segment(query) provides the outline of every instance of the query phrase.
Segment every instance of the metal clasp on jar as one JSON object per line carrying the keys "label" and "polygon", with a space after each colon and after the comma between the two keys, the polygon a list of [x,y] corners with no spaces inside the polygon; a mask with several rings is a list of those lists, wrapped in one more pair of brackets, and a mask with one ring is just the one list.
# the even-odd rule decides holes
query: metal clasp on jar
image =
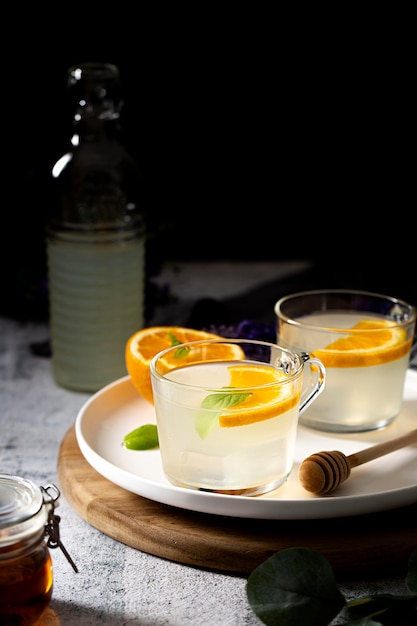
{"label": "metal clasp on jar", "polygon": [[40,487],[42,494],[45,507],[48,512],[48,519],[45,528],[45,533],[48,537],[47,543],[48,547],[54,549],[59,547],[75,572],[78,573],[78,569],[62,542],[60,538],[60,529],[59,525],[61,520],[60,516],[55,514],[55,508],[59,505],[58,500],[61,494],[57,486],[53,484],[49,484],[45,487]]}

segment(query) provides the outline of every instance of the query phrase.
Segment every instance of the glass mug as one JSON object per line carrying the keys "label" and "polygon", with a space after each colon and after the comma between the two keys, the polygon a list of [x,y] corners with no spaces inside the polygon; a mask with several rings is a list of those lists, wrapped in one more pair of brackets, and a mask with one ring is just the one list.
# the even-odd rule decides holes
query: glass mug
{"label": "glass mug", "polygon": [[300,421],[303,425],[324,431],[343,433],[369,431],[385,427],[395,420],[401,410],[406,375],[415,326],[416,310],[412,305],[388,296],[355,290],[315,290],[291,294],[281,298],[275,305],[277,320],[277,341],[293,350],[306,351],[320,358],[326,369],[326,389],[319,399]]}
{"label": "glass mug", "polygon": [[[285,482],[292,471],[299,416],[315,401],[325,385],[325,369],[319,359],[293,352],[275,344],[262,341],[242,339],[221,339],[190,342],[165,349],[152,359],[150,369],[162,464],[165,475],[172,484],[192,489],[231,495],[255,496],[274,490]],[[304,376],[306,365],[310,374]]]}

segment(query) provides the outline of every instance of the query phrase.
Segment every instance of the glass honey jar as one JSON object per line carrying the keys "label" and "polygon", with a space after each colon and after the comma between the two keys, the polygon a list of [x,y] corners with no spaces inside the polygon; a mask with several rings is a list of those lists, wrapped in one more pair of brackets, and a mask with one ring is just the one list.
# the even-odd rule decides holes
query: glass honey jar
{"label": "glass honey jar", "polygon": [[38,487],[31,480],[8,474],[0,474],[0,624],[7,626],[15,625],[28,626],[35,623],[49,605],[52,596],[53,582],[53,566],[48,544],[46,540],[48,524],[54,509],[54,498],[49,496],[48,492]]}

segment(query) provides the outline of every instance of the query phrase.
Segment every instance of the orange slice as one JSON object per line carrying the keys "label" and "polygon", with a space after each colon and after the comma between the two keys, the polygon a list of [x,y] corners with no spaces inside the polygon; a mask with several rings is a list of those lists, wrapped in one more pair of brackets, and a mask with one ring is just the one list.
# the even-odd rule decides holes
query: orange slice
{"label": "orange slice", "polygon": [[320,359],[326,367],[345,368],[370,366],[385,363],[399,359],[410,351],[412,338],[407,340],[406,330],[387,320],[375,319],[364,319],[353,326],[348,335],[340,338],[323,349],[314,350],[314,355]]}
{"label": "orange slice", "polygon": [[158,368],[160,373],[164,374],[170,370],[190,364],[196,364],[209,362],[217,362],[233,360],[240,360],[246,358],[243,349],[238,345],[233,342],[229,343],[222,337],[223,341],[219,343],[205,343],[201,345],[196,345],[191,348],[183,349],[180,344],[177,349],[160,358]]}
{"label": "orange slice", "polygon": [[[228,367],[230,374],[230,387],[242,392],[246,389],[251,394],[241,402],[228,409],[227,413],[220,415],[219,421],[220,427],[232,427],[246,425],[273,418],[288,411],[299,402],[299,392],[293,382],[288,381],[288,375],[270,366],[244,364]],[[230,389],[231,395],[234,389]]]}
{"label": "orange slice", "polygon": [[193,329],[177,326],[155,326],[142,329],[133,334],[128,340],[125,347],[125,360],[127,371],[137,391],[148,401],[153,404],[153,397],[149,367],[151,359],[159,352],[172,346],[203,339],[221,339],[218,335],[200,330]]}

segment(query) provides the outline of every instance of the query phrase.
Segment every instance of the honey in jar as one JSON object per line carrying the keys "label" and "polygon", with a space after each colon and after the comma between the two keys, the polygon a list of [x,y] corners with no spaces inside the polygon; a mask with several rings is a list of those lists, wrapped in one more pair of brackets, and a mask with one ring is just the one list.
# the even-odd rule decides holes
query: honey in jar
{"label": "honey in jar", "polygon": [[41,489],[29,480],[9,474],[0,474],[0,625],[5,626],[30,626],[36,622],[49,605],[52,596],[53,580],[53,566],[48,546],[45,537],[45,530],[48,519],[48,512]]}

